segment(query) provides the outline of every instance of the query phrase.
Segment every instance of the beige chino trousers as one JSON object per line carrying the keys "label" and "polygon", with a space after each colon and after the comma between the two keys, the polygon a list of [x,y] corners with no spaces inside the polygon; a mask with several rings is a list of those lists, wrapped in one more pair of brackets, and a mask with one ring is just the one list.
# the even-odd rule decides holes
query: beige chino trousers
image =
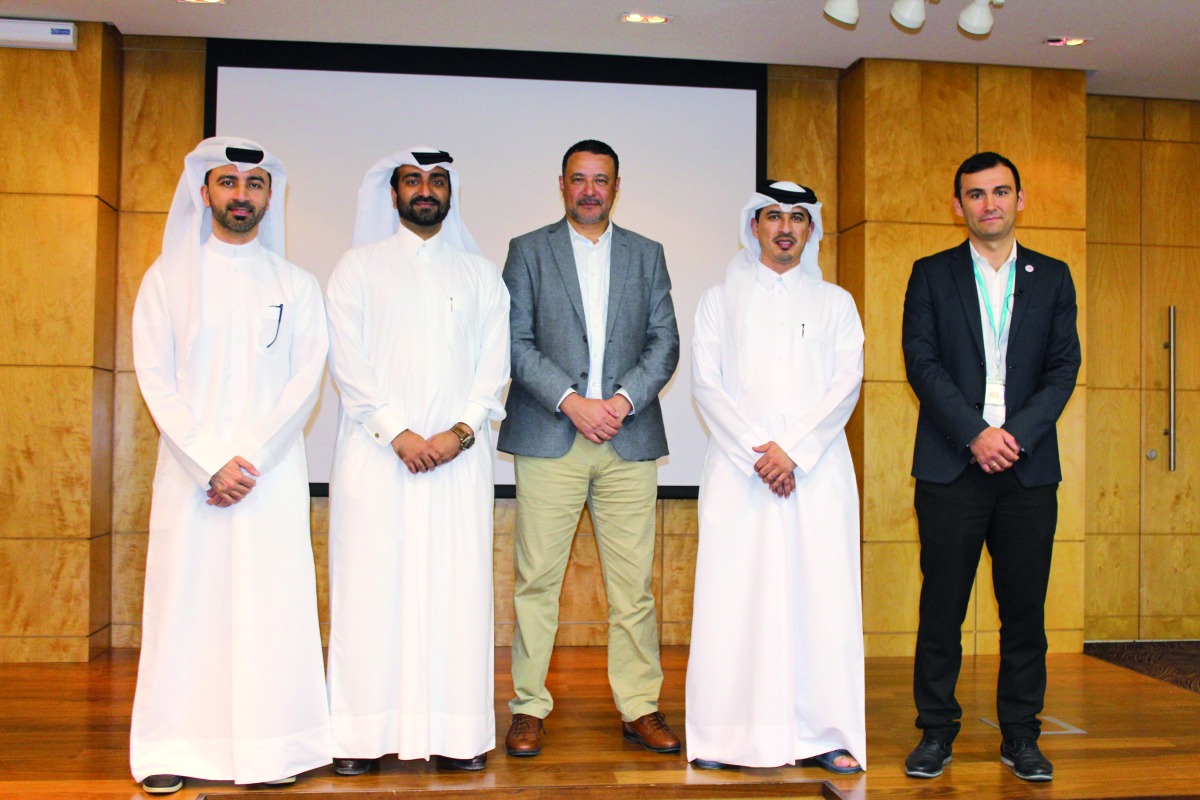
{"label": "beige chino trousers", "polygon": [[581,510],[586,501],[591,514],[607,592],[609,632],[608,675],[616,706],[626,722],[657,710],[662,679],[655,607],[651,586],[656,522],[657,466],[655,461],[626,461],[615,452],[610,441],[597,445],[578,434],[571,449],[561,458],[515,456],[517,511],[514,557],[516,574],[514,602],[516,625],[512,649],[512,674],[516,696],[509,704],[510,711],[545,718],[554,706],[545,683],[558,626],[560,592]]}

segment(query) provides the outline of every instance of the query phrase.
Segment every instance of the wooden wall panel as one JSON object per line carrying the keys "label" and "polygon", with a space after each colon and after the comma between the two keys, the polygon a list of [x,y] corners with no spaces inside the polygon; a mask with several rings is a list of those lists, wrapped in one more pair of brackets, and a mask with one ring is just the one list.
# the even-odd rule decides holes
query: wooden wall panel
{"label": "wooden wall panel", "polygon": [[[1200,536],[1192,534],[1143,536],[1142,541],[1141,613],[1145,617],[1176,618],[1182,620],[1200,620],[1200,573],[1194,567],[1200,560]],[[1181,627],[1186,628],[1190,623],[1182,622]]]}
{"label": "wooden wall panel", "polygon": [[[1087,387],[1087,426],[1086,439],[1089,456],[1086,469],[1086,529],[1088,538],[1098,534],[1137,534],[1140,525],[1139,510],[1141,487],[1141,462],[1143,458],[1140,433],[1140,392],[1136,389],[1112,390]],[[1134,613],[1137,609],[1130,607],[1126,613]],[[1089,585],[1092,578],[1101,579],[1089,573]]]}
{"label": "wooden wall panel", "polygon": [[1200,143],[1200,102],[1180,100],[1148,99],[1145,102],[1145,138],[1149,140]]}
{"label": "wooden wall panel", "polygon": [[[1200,390],[1200,248],[1142,247],[1142,314],[1143,384],[1145,388],[1164,389],[1169,385],[1169,352],[1163,348],[1169,337],[1169,305],[1177,306],[1176,345],[1176,387],[1182,390]],[[1200,146],[1195,153],[1200,166]]]}
{"label": "wooden wall panel", "polygon": [[[0,364],[16,365],[91,366],[95,361],[94,338],[97,326],[97,266],[101,259],[96,247],[100,239],[100,202],[93,197],[0,194],[0,283],[0,306],[6,310],[0,317]],[[63,231],[71,231],[73,236],[63,236]]]}
{"label": "wooden wall panel", "polygon": [[[913,501],[915,482],[911,475],[913,447],[919,403],[906,382],[867,382],[860,403],[864,419],[864,464],[860,467],[863,475],[862,514],[863,542],[902,541],[917,542],[917,528]],[[865,586],[864,592],[874,591],[875,586]]]}
{"label": "wooden wall panel", "polygon": [[134,372],[117,373],[115,382],[112,462],[114,477],[112,507],[112,531],[125,533],[148,530],[152,484],[158,452],[158,431],[142,399]]}
{"label": "wooden wall panel", "polygon": [[1088,95],[1087,100],[1087,137],[1092,138],[1109,138],[1142,140],[1144,131],[1144,110],[1146,101],[1140,98]]}
{"label": "wooden wall panel", "polygon": [[[859,312],[864,316],[866,380],[906,381],[902,344],[903,303],[913,262],[918,259],[959,245],[966,239],[966,230],[957,226],[890,223],[873,223],[867,226],[864,262],[868,267],[864,290],[865,301]],[[948,207],[950,194],[946,194],[942,199]]]}
{"label": "wooden wall panel", "polygon": [[15,636],[69,636],[86,637],[92,632],[89,627],[89,575],[92,561],[90,540],[36,539],[0,539],[0,637]]}
{"label": "wooden wall panel", "polygon": [[[1200,452],[1200,391],[1180,391],[1176,392],[1177,470],[1170,473],[1168,466],[1168,438],[1164,433],[1169,421],[1169,403],[1166,391],[1145,390],[1142,394],[1142,450],[1156,449],[1159,455],[1153,461],[1142,457],[1142,492],[1141,529],[1144,543],[1149,536],[1157,534],[1175,534],[1200,536]],[[1197,596],[1200,597],[1200,569],[1193,568],[1200,560],[1189,565],[1197,580]]]}
{"label": "wooden wall panel", "polygon": [[1137,629],[1139,594],[1139,538],[1136,533],[1116,535],[1088,533],[1085,550],[1085,636],[1089,639],[1103,639],[1118,638],[1114,633],[1126,633],[1125,638],[1137,638]]}
{"label": "wooden wall panel", "polygon": [[1135,389],[1139,387],[1142,373],[1141,314],[1141,248],[1135,245],[1088,244],[1087,295],[1088,312],[1087,324],[1081,327],[1081,335],[1086,336],[1089,354],[1088,385],[1093,388],[1116,388]]}
{"label": "wooden wall panel", "polygon": [[867,115],[865,102],[866,84],[866,63],[859,61],[839,80],[838,91],[838,231],[846,231],[866,221],[866,191],[867,187],[866,170]]}
{"label": "wooden wall panel", "polygon": [[0,367],[0,462],[6,465],[6,480],[0,484],[0,538],[88,538],[92,535],[93,437],[93,405],[98,371],[88,368]]}
{"label": "wooden wall panel", "polygon": [[1072,230],[1029,228],[1018,228],[1018,242],[1042,253],[1064,261],[1068,264],[1076,291],[1078,312],[1077,327],[1082,349],[1082,364],[1077,380],[1078,384],[1086,384],[1089,367],[1089,349],[1086,337],[1089,317],[1087,251],[1086,232],[1082,230]]}
{"label": "wooden wall panel", "polygon": [[203,137],[205,57],[204,41],[199,39],[173,39],[162,37],[126,37],[121,168],[121,210],[168,212],[181,173],[184,158]]}
{"label": "wooden wall panel", "polygon": [[1141,160],[1142,142],[1114,139],[1089,139],[1087,146],[1088,163],[1087,168],[1087,232],[1088,242],[1126,244],[1141,244]]}
{"label": "wooden wall panel", "polygon": [[167,215],[163,213],[140,213],[120,212],[118,262],[116,293],[116,367],[121,370],[133,370],[131,331],[132,310],[145,272],[162,251],[162,238]]}
{"label": "wooden wall panel", "polygon": [[0,115],[0,141],[4,142],[5,156],[0,162],[0,192],[33,193],[97,196],[100,192],[99,178],[101,110],[104,89],[102,79],[103,24],[77,23],[78,47],[76,51],[50,51],[0,47],[0,87],[33,87],[37,90],[5,91],[4,113]]}
{"label": "wooden wall panel", "polygon": [[101,43],[96,136],[97,162],[97,194],[108,207],[115,210],[118,206],[121,150],[121,97],[123,77],[122,36],[112,25],[104,25]]}
{"label": "wooden wall panel", "polygon": [[[1078,385],[1056,426],[1059,444],[1062,479],[1058,493],[1059,511],[1055,542],[1080,541],[1084,539],[1086,527],[1086,496],[1087,456],[1086,445],[1087,417],[1087,393],[1085,387]],[[1078,587],[1082,598],[1082,583]]]}
{"label": "wooden wall panel", "polygon": [[1200,195],[1200,144],[1149,142],[1143,143],[1142,188],[1142,244],[1151,245],[1200,247],[1200,225],[1196,224],[1193,213],[1196,197]]}
{"label": "wooden wall panel", "polygon": [[863,627],[866,634],[880,634],[915,633],[918,625],[921,576],[919,557],[920,549],[918,542],[868,542],[863,545],[862,560],[863,588]]}
{"label": "wooden wall panel", "polygon": [[977,67],[960,64],[871,60],[860,65],[865,77],[865,123],[867,127],[864,183],[866,220],[907,222],[952,223],[954,219],[950,203],[953,193],[953,176],[961,161],[977,149],[976,122]]}
{"label": "wooden wall panel", "polygon": [[826,231],[839,231],[837,214],[838,202],[837,150],[838,144],[838,70],[772,66],[768,72],[767,177],[778,180],[791,180],[813,189],[822,203],[822,220]]}
{"label": "wooden wall panel", "polygon": [[979,99],[979,149],[1000,152],[1014,162],[1020,171],[1027,202],[1021,221],[1023,227],[1082,229],[1086,227],[1086,74],[1080,70],[1056,70],[1013,67],[979,66],[978,71]]}

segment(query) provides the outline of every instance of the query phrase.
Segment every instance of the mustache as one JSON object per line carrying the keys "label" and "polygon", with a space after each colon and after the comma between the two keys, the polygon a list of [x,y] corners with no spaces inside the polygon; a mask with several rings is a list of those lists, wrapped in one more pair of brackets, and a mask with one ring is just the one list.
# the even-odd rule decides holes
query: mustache
{"label": "mustache", "polygon": [[432,203],[439,206],[441,205],[441,201],[437,198],[433,196],[415,196],[411,199],[410,204],[414,204],[420,202],[425,202]]}
{"label": "mustache", "polygon": [[228,210],[242,209],[247,210],[254,211],[255,207],[253,203],[246,201],[235,201],[228,202],[225,208]]}

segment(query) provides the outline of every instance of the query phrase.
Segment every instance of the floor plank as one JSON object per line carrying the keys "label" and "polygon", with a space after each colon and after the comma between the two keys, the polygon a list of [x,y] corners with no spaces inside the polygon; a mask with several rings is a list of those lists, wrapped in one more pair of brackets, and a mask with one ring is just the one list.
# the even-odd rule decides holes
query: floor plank
{"label": "floor plank", "polygon": [[[623,741],[607,683],[603,648],[559,648],[549,682],[556,701],[542,755],[532,759],[509,758],[501,749],[492,752],[486,772],[471,774],[438,772],[430,763],[385,760],[376,771],[354,778],[339,778],[328,767],[312,771],[287,790],[237,787],[226,783],[193,781],[174,798],[184,799],[253,797],[265,800],[305,794],[314,798],[359,795],[354,800],[414,796],[447,800],[506,798],[525,800],[559,797],[587,799],[613,793],[626,800],[689,800],[693,797],[813,796],[814,787],[829,786],[826,796],[853,798],[967,797],[978,798],[1200,798],[1200,695],[1084,655],[1051,655],[1049,666],[1050,683],[1045,714],[1083,733],[1046,733],[1040,744],[1057,768],[1054,782],[1038,786],[1017,780],[998,761],[999,732],[982,719],[994,717],[995,657],[967,658],[960,681],[960,699],[965,710],[963,731],[955,745],[954,760],[940,779],[921,781],[905,777],[901,762],[918,738],[911,701],[911,660],[870,658],[867,664],[868,774],[839,779],[812,767],[707,772],[689,769],[682,755],[655,754]],[[128,773],[128,730],[137,663],[137,652],[117,650],[81,665],[0,664],[0,800],[145,798]],[[677,732],[684,728],[683,690],[687,647],[665,647],[662,707]],[[501,743],[508,721],[508,650],[501,648],[496,654],[497,738]],[[512,792],[523,787],[540,788],[538,792]]]}

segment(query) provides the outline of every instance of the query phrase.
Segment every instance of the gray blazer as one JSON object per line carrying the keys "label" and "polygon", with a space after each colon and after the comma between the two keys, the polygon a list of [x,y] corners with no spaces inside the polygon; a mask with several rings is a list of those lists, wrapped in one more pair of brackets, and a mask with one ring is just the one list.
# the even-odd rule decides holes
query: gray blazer
{"label": "gray blazer", "polygon": [[[586,393],[589,354],[582,297],[566,217],[559,221],[512,240],[502,275],[511,295],[511,342],[512,380],[497,447],[506,453],[557,458],[568,453],[577,432],[569,417],[555,410],[567,388]],[[612,441],[615,450],[625,460],[652,460],[669,453],[658,395],[675,370],[679,355],[679,339],[670,291],[671,286],[661,245],[614,224],[611,244],[608,313],[602,394],[607,398],[623,387],[636,409]]]}

